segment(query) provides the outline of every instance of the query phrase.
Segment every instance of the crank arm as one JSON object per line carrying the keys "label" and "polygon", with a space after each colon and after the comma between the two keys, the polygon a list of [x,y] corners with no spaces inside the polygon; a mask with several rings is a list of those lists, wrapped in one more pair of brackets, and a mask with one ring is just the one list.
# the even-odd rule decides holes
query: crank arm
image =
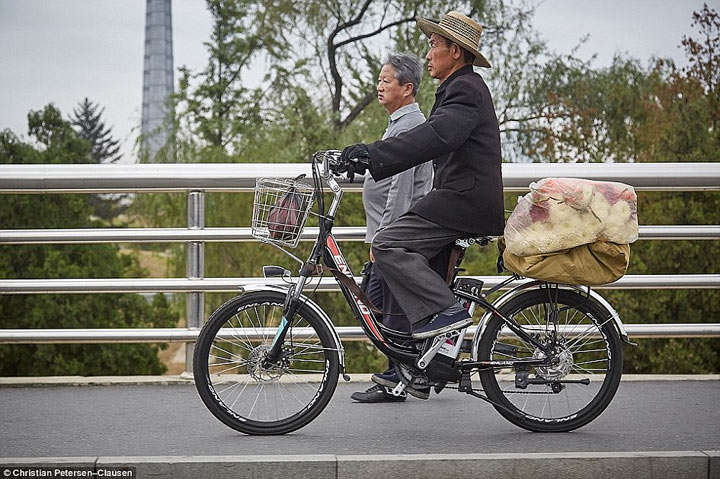
{"label": "crank arm", "polygon": [[418,360],[416,365],[420,370],[424,370],[435,356],[448,339],[457,341],[459,334],[459,330],[454,330],[434,337],[432,344],[425,354]]}

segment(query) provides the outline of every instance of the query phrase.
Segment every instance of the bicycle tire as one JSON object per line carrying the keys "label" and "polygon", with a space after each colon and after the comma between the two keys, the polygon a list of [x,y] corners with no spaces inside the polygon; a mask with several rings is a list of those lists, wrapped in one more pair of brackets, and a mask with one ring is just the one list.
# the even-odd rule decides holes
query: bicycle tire
{"label": "bicycle tire", "polygon": [[299,307],[284,341],[282,365],[264,369],[261,360],[273,342],[274,334],[264,328],[276,328],[281,321],[285,294],[281,292],[261,291],[246,294],[233,298],[215,311],[200,332],[194,351],[193,365],[195,384],[202,401],[214,416],[231,428],[251,435],[276,435],[292,432],[308,424],[326,407],[336,388],[339,374],[339,353],[330,328],[309,306],[303,304]]}
{"label": "bicycle tire", "polygon": [[[537,378],[557,381],[556,388],[563,384],[561,391],[555,392],[550,384],[529,384],[525,389],[516,387],[515,377],[505,378],[496,370],[482,370],[479,374],[484,391],[501,415],[517,426],[535,432],[566,432],[584,426],[599,416],[609,405],[617,390],[622,373],[623,355],[620,336],[608,311],[579,292],[561,289],[541,289],[523,292],[499,308],[500,313],[515,320],[524,327],[533,326],[538,338],[544,341],[552,337],[551,331],[557,330],[561,362],[555,367],[531,368],[530,374]],[[478,359],[483,360],[499,360],[520,359],[540,356],[540,350],[512,335],[502,319],[495,314],[489,321],[478,347]],[[548,329],[551,301],[564,309],[558,314],[555,323],[557,328]],[[562,380],[576,380],[585,378],[591,380],[588,385],[558,383]]]}

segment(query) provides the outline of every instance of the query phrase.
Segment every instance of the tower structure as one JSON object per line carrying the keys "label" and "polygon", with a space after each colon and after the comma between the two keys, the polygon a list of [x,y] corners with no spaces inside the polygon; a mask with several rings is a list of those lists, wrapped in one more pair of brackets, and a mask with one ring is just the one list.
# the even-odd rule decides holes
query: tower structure
{"label": "tower structure", "polygon": [[144,139],[143,143],[150,161],[154,161],[155,155],[167,142],[169,128],[167,128],[169,97],[173,91],[174,84],[171,0],[146,0],[146,11],[144,60],[142,123],[141,132]]}

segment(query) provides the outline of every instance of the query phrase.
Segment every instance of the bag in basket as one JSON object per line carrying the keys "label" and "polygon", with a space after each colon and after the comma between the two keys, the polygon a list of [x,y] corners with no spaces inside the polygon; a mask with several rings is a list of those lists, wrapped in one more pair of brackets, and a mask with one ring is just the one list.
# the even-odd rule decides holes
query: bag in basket
{"label": "bag in basket", "polygon": [[295,192],[295,188],[292,188],[278,199],[269,214],[267,224],[268,222],[269,235],[271,239],[286,240],[290,240],[297,234],[300,227],[301,209],[302,200],[299,194]]}

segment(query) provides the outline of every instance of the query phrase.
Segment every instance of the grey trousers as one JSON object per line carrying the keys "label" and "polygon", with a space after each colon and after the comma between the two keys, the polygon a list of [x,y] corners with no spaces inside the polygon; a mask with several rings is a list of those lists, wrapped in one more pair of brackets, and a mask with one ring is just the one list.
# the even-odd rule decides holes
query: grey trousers
{"label": "grey trousers", "polygon": [[453,305],[457,300],[445,282],[444,278],[431,268],[430,259],[437,256],[457,239],[467,237],[468,233],[445,227],[412,213],[407,213],[378,233],[373,240],[372,247],[376,263],[394,296],[412,325]]}

